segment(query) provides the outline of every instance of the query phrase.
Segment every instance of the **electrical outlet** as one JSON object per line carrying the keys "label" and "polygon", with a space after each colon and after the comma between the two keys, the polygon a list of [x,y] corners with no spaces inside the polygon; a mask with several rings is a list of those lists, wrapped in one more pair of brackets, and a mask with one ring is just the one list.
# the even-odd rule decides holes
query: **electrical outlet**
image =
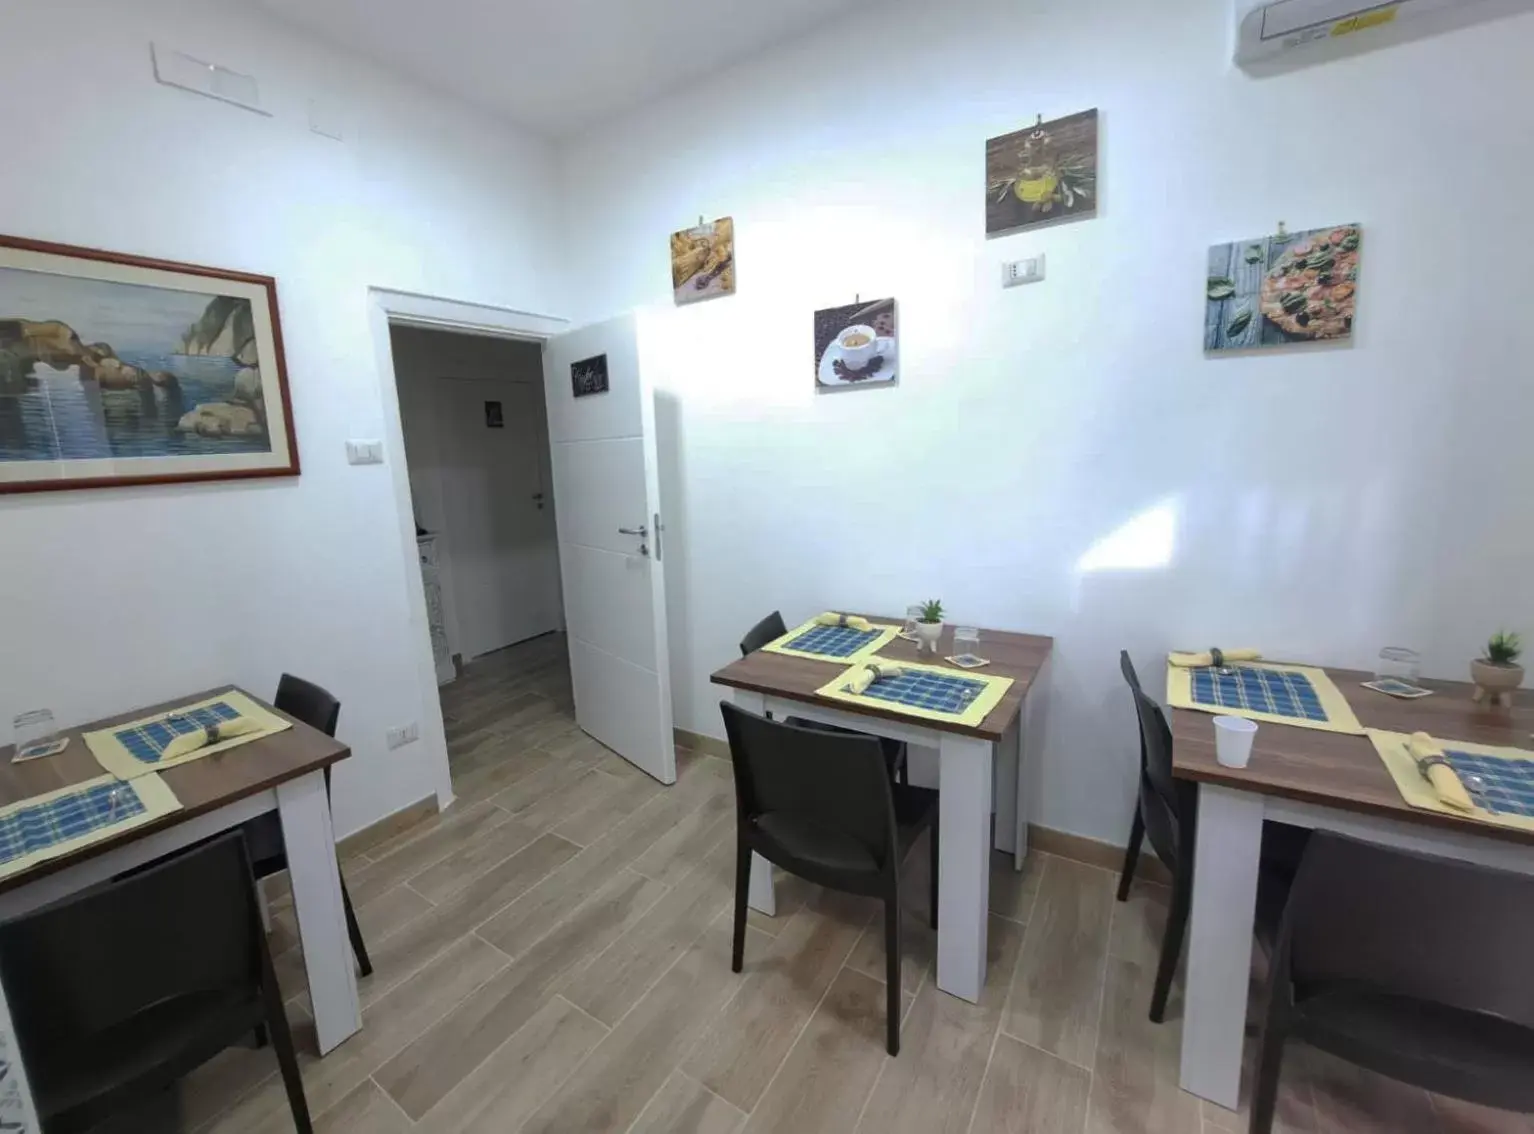
{"label": "electrical outlet", "polygon": [[1002,281],[1004,288],[1042,281],[1045,277],[1045,256],[1041,254],[1034,257],[1003,263],[1002,268]]}
{"label": "electrical outlet", "polygon": [[419,728],[418,723],[412,722],[404,726],[388,730],[386,736],[387,747],[392,750],[414,742],[419,739]]}

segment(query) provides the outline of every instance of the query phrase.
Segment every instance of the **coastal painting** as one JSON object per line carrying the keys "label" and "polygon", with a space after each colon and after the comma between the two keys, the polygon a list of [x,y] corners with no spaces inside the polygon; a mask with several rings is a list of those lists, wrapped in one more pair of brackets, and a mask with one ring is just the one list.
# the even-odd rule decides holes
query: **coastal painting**
{"label": "coastal painting", "polygon": [[274,280],[266,277],[0,236],[0,492],[90,488],[166,482],[295,475],[299,469],[284,366]]}

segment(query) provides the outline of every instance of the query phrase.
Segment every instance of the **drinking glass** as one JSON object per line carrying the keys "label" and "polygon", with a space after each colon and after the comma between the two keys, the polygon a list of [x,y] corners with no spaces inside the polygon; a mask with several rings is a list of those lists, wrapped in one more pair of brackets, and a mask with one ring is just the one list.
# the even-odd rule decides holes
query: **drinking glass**
{"label": "drinking glass", "polygon": [[1418,683],[1420,671],[1420,656],[1415,650],[1402,647],[1386,647],[1381,649],[1377,666],[1376,678],[1381,680],[1393,678],[1414,685]]}
{"label": "drinking glass", "polygon": [[979,628],[964,626],[956,626],[953,635],[952,656],[967,662],[972,658],[978,660],[978,652],[980,636]]}
{"label": "drinking glass", "polygon": [[915,640],[917,636],[916,626],[922,615],[923,607],[918,604],[912,604],[907,607],[905,623],[900,636],[910,640]]}
{"label": "drinking glass", "polygon": [[51,710],[44,708],[21,713],[14,718],[13,725],[15,740],[15,759],[21,761],[48,755],[55,750],[58,740],[55,720]]}

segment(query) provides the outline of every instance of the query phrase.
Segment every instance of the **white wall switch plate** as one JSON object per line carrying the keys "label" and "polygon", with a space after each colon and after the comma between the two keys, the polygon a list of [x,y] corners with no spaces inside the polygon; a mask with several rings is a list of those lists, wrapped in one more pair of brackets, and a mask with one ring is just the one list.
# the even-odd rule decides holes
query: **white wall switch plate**
{"label": "white wall switch plate", "polygon": [[388,730],[386,736],[387,747],[392,750],[402,747],[419,739],[419,726],[415,721],[404,726]]}
{"label": "white wall switch plate", "polygon": [[384,459],[383,454],[383,444],[381,440],[347,440],[346,447],[348,463],[355,465],[382,464]]}
{"label": "white wall switch plate", "polygon": [[1045,256],[1041,254],[1034,257],[1003,263],[1002,268],[1002,281],[1004,288],[1042,281],[1045,277]]}

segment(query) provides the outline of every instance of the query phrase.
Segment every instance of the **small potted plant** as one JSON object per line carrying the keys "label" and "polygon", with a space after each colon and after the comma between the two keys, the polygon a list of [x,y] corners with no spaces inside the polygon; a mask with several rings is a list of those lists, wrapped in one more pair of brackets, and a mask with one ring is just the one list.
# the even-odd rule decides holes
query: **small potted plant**
{"label": "small potted plant", "polygon": [[916,625],[916,631],[921,650],[928,654],[936,654],[943,627],[943,608],[940,600],[929,600],[921,605],[921,614]]}
{"label": "small potted plant", "polygon": [[1488,641],[1485,657],[1471,661],[1472,678],[1476,686],[1474,697],[1476,701],[1490,700],[1492,704],[1512,706],[1512,691],[1520,687],[1525,677],[1524,667],[1516,663],[1521,653],[1521,641],[1518,634],[1500,630]]}

